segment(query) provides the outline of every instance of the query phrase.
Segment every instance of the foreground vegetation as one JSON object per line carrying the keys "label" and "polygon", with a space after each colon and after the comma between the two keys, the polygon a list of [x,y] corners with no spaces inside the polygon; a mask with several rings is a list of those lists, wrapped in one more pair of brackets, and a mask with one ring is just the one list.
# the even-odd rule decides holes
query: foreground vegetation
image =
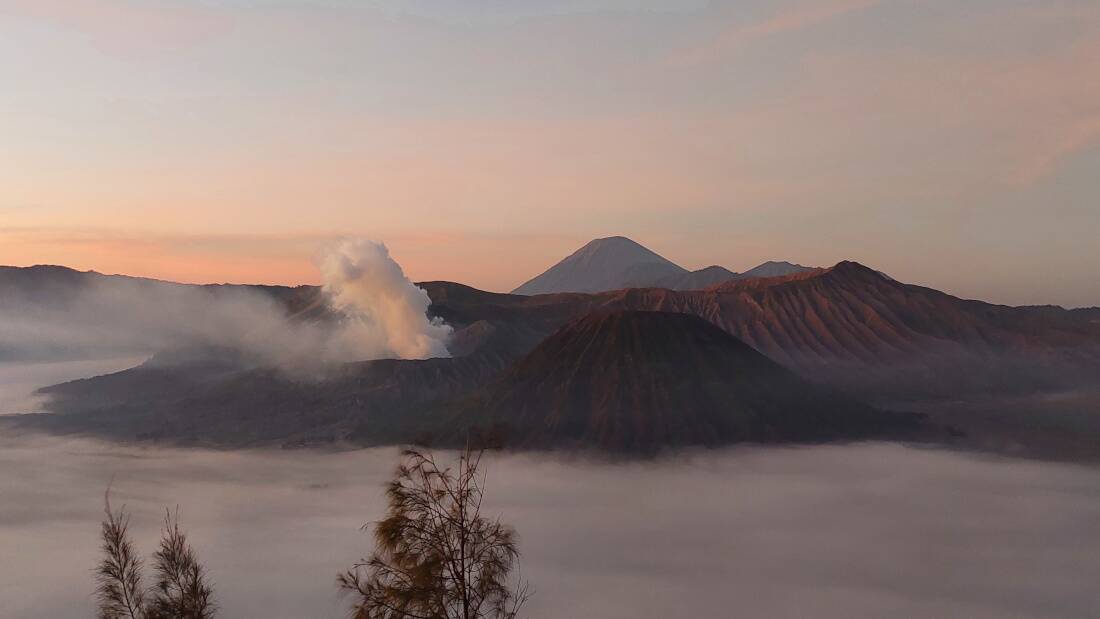
{"label": "foreground vegetation", "polygon": [[145,586],[144,561],[137,552],[128,534],[129,518],[124,508],[116,511],[111,508],[109,491],[104,500],[106,516],[101,529],[103,557],[96,570],[97,583],[98,616],[102,619],[210,619],[216,614],[212,587],[209,583],[204,569],[178,525],[178,516],[167,511],[159,549],[153,555],[153,585]]}
{"label": "foreground vegetation", "polygon": [[[455,468],[440,466],[432,454],[408,449],[386,489],[388,507],[385,519],[373,524],[375,552],[336,577],[339,590],[350,598],[352,619],[514,619],[530,595],[529,584],[519,578],[517,538],[514,528],[483,516],[485,477],[479,470],[483,451],[462,451]],[[152,558],[152,584],[146,584],[145,563],[129,536],[129,517],[124,508],[111,509],[109,490],[105,499],[105,517],[101,529],[103,557],[96,570],[98,615],[102,619],[212,619],[217,613],[213,586],[179,524],[178,513],[166,512],[160,546]]]}

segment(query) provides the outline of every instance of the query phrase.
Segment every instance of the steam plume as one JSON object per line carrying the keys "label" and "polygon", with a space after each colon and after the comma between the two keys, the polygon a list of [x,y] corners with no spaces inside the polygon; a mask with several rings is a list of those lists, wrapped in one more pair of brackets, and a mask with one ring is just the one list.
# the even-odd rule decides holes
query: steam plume
{"label": "steam plume", "polygon": [[345,315],[344,335],[361,356],[378,356],[379,351],[402,358],[417,358],[450,356],[445,345],[453,329],[437,318],[429,319],[426,314],[431,301],[426,292],[409,281],[384,244],[365,240],[346,240],[329,249],[322,260],[321,269],[324,279],[324,290],[333,308]]}

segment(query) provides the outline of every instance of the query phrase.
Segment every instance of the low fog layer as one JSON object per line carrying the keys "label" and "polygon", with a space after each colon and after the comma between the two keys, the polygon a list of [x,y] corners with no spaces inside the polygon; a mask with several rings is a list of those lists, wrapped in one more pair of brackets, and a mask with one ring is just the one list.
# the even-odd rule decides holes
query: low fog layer
{"label": "low fog layer", "polygon": [[342,320],[325,322],[294,320],[274,298],[255,289],[243,287],[203,287],[166,284],[149,280],[89,276],[85,287],[58,285],[24,299],[15,289],[0,300],[0,361],[114,358],[180,347],[217,347],[235,350],[247,360],[294,371],[315,369],[319,364],[390,357],[415,358],[447,355],[445,344],[452,329],[425,315],[430,302],[427,293],[410,282],[383,244],[367,241],[347,241],[329,248],[320,261],[327,300],[346,317]]}
{"label": "low fog layer", "polygon": [[[644,618],[740,616],[846,618],[868,616],[997,618],[1090,616],[1100,605],[1100,469],[976,457],[874,444],[796,449],[745,449],[700,453],[673,461],[619,465],[559,461],[545,456],[495,456],[488,462],[489,511],[516,525],[521,535],[524,573],[538,590],[528,609],[532,619],[559,617]],[[181,519],[212,575],[226,617],[342,617],[333,581],[336,572],[370,550],[370,538],[357,528],[383,514],[382,484],[397,461],[397,450],[385,449],[329,454],[308,451],[225,453],[112,447],[96,442],[28,437],[0,441],[0,616],[22,618],[89,616],[103,489],[113,476],[115,504],[128,506],[137,540],[146,553],[154,546],[163,509],[179,502]]]}
{"label": "low fog layer", "polygon": [[0,415],[24,412],[34,412],[39,410],[44,398],[34,393],[39,388],[67,381],[111,373],[134,367],[147,359],[144,355],[105,359],[77,360],[62,362],[21,363],[0,361]]}

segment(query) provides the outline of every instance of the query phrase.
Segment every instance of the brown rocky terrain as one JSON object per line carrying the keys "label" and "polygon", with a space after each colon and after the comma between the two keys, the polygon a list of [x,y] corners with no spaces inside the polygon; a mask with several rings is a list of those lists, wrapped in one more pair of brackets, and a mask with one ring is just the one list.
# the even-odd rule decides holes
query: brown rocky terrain
{"label": "brown rocky terrain", "polygon": [[[361,362],[335,368],[318,379],[291,378],[275,370],[234,362],[232,355],[208,354],[189,361],[168,353],[126,372],[46,388],[49,409],[61,414],[8,419],[4,424],[119,438],[233,446],[267,444],[294,445],[346,441],[373,444],[426,437],[453,438],[458,428],[503,426],[509,410],[525,423],[510,430],[515,443],[533,446],[573,444],[650,452],[662,445],[705,444],[742,440],[817,440],[829,436],[829,424],[807,417],[787,417],[790,401],[768,400],[766,394],[785,390],[766,376],[795,376],[891,410],[911,410],[972,435],[971,445],[1047,456],[1072,443],[1076,453],[1100,454],[1091,439],[1080,445],[1081,428],[1096,428],[1092,396],[1052,416],[1045,394],[1095,393],[1100,385],[1100,315],[1095,308],[1071,310],[1051,306],[1011,307],[961,299],[932,289],[901,283],[861,264],[846,262],[780,277],[727,281],[703,290],[677,291],[657,287],[528,296],[492,293],[449,282],[422,282],[432,301],[429,312],[455,327],[450,359]],[[1,302],[13,299],[65,303],[71,288],[112,277],[54,267],[0,271]],[[296,320],[334,320],[317,287],[248,287],[276,298]],[[741,383],[734,358],[756,359],[752,381]],[[621,318],[637,311],[675,315],[652,324],[645,318]],[[1025,414],[1001,402],[1039,402]],[[1035,444],[1038,415],[1044,415],[1041,447]],[[205,286],[212,295],[236,286]],[[730,393],[701,386],[728,383]],[[787,418],[806,424],[800,436]],[[764,409],[776,411],[772,421],[762,422]],[[176,286],[144,279],[142,286]],[[719,346],[717,333],[736,338]],[[699,325],[714,325],[705,336]]]}
{"label": "brown rocky terrain", "polygon": [[676,291],[652,288],[620,290],[596,294],[561,294],[527,297],[458,291],[450,283],[424,283],[433,300],[432,310],[459,328],[482,320],[491,325],[521,324],[544,335],[571,319],[598,309],[623,309],[679,312],[697,315],[727,331],[774,360],[807,377],[879,398],[915,398],[948,397],[954,394],[1049,389],[1100,382],[1100,326],[1088,311],[1073,311],[1055,307],[1010,307],[960,299],[929,288],[900,283],[858,263],[842,262],[831,268],[808,271],[782,277],[731,281],[700,291]]}
{"label": "brown rocky terrain", "polygon": [[480,427],[497,433],[507,445],[526,447],[583,447],[613,452],[654,453],[664,447],[695,445],[713,446],[741,442],[805,442],[879,437],[897,438],[917,430],[916,417],[877,411],[859,402],[803,380],[716,326],[698,317],[680,313],[637,311],[613,311],[592,313],[571,322],[558,330],[465,405],[466,427]]}

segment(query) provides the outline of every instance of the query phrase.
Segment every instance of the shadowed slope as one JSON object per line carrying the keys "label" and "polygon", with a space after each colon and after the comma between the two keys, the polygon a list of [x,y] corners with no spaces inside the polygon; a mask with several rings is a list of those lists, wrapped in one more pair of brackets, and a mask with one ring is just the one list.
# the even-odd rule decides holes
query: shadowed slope
{"label": "shadowed slope", "polygon": [[890,436],[912,431],[917,425],[913,417],[881,412],[803,380],[703,319],[679,313],[619,311],[596,313],[571,322],[541,343],[470,405],[466,424],[503,433],[507,445],[526,447],[580,446],[613,451],[651,453],[668,446],[701,445],[711,446],[743,441],[775,442],[832,440]]}

